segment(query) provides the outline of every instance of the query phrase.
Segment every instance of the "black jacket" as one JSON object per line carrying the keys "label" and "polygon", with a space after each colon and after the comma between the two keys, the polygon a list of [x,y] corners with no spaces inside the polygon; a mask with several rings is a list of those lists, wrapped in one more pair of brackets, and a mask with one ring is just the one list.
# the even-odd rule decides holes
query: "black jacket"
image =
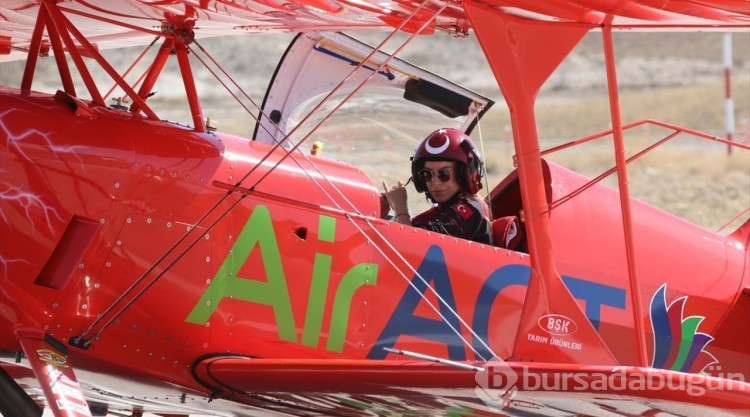
{"label": "black jacket", "polygon": [[486,244],[490,244],[491,226],[486,206],[480,197],[459,193],[444,203],[438,204],[411,219],[413,226]]}

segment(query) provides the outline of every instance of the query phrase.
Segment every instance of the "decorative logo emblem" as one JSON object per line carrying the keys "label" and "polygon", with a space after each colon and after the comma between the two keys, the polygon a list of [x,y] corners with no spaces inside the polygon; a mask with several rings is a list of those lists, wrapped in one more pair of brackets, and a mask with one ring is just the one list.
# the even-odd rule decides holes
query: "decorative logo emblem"
{"label": "decorative logo emblem", "polygon": [[67,368],[68,366],[66,357],[52,350],[48,349],[38,349],[37,353],[39,360],[50,364],[59,367]]}
{"label": "decorative logo emblem", "polygon": [[469,219],[473,214],[473,213],[469,208],[463,201],[460,201],[455,204],[454,203],[453,209],[465,220]]}
{"label": "decorative logo emblem", "polygon": [[577,331],[577,326],[574,321],[566,316],[558,314],[548,314],[538,318],[538,325],[543,331],[556,336],[565,336],[573,334]]}
{"label": "decorative logo emblem", "polygon": [[715,357],[703,349],[715,338],[707,334],[697,331],[700,324],[706,317],[700,316],[683,317],[683,313],[688,297],[684,296],[675,300],[667,306],[666,295],[666,282],[655,293],[651,301],[650,310],[650,316],[654,337],[654,352],[651,366],[655,368],[668,369],[676,371],[698,373],[704,371],[709,365],[718,362]]}
{"label": "decorative logo emblem", "polygon": [[[425,150],[431,154],[439,154],[445,151],[449,147],[450,143],[449,137],[446,133],[441,135],[436,135],[432,137],[425,143]],[[434,146],[430,143],[439,139],[440,138],[444,139],[444,143]],[[443,131],[438,132],[443,134]]]}

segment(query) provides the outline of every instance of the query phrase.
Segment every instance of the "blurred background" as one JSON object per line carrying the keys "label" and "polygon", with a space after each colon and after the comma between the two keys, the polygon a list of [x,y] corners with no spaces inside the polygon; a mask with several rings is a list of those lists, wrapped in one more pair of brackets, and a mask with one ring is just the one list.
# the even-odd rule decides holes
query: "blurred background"
{"label": "blurred background", "polygon": [[[723,138],[750,144],[750,33],[683,32],[647,33],[615,32],[614,37],[622,121],[626,124],[649,118]],[[682,135],[629,164],[631,194],[678,216],[715,231],[730,232],[746,218],[750,203],[750,152],[737,149],[730,151],[726,145],[688,135]],[[305,141],[301,149],[307,153],[315,140],[323,144],[322,155],[351,163],[367,173],[379,190],[383,181],[391,184],[409,179],[410,158],[420,141],[430,132],[453,122],[426,109],[402,108],[393,97],[355,97]],[[443,32],[430,36],[397,35],[382,47],[387,53],[401,49],[398,56],[496,101],[471,134],[484,158],[487,176],[484,192],[488,192],[513,169],[513,140],[509,113],[496,82],[473,35],[458,40]],[[537,121],[542,150],[579,138],[610,129],[610,111],[601,34],[595,31],[585,37],[539,91],[536,103]],[[205,114],[213,119],[220,132],[246,137],[252,136],[259,106],[278,61],[294,35],[290,34],[264,34],[202,39],[192,47],[203,49],[230,75],[250,98],[244,108],[206,71],[193,70]],[[544,157],[591,177],[614,167],[614,152],[610,136]],[[181,124],[192,123],[175,60],[169,60],[166,77],[157,85],[157,93],[148,100],[161,117]],[[628,157],[672,132],[649,123],[626,131]],[[54,92],[60,85],[53,58],[41,59],[33,90]],[[0,83],[16,86],[20,84],[23,62],[0,64]],[[129,51],[102,52],[123,72],[141,49]],[[410,210],[413,215],[429,207],[423,196],[410,189]],[[388,35],[351,32],[353,36],[376,46]],[[727,38],[732,50],[729,86],[723,56]],[[728,91],[733,104],[733,126],[728,133],[726,104]],[[603,182],[615,187],[618,180],[610,174]],[[95,76],[107,85],[107,75],[95,72]]]}

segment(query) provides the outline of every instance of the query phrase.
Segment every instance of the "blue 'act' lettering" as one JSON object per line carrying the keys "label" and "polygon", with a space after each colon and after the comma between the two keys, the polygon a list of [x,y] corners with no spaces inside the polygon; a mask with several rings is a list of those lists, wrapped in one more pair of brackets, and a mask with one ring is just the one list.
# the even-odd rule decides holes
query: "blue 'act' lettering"
{"label": "blue 'act' lettering", "polygon": [[[449,359],[458,361],[467,359],[461,338],[451,328],[460,329],[458,319],[450,310],[456,311],[455,299],[443,253],[439,246],[431,246],[428,251],[410,285],[406,290],[380,336],[368,355],[368,359],[384,359],[388,353],[383,347],[393,347],[401,335],[409,335],[445,344],[448,349]],[[497,296],[505,289],[514,285],[527,286],[530,276],[530,267],[523,265],[506,265],[499,268],[489,275],[479,292],[475,305],[472,326],[476,336],[472,342],[473,348],[485,359],[490,359],[492,355],[489,350],[480,340],[488,341],[490,314]],[[625,297],[626,293],[624,289],[569,276],[562,276],[563,281],[575,298],[585,301],[585,313],[595,329],[599,328],[602,305],[625,310]],[[416,316],[414,312],[431,281],[437,292],[443,299],[444,303],[439,303],[440,312],[449,322]],[[427,283],[418,277],[424,277]]]}

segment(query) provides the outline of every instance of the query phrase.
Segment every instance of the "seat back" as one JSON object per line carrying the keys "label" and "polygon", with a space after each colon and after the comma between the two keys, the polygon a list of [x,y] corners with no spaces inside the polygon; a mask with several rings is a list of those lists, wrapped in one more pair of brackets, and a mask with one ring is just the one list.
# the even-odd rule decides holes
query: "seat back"
{"label": "seat back", "polygon": [[525,232],[517,216],[503,216],[492,221],[492,242],[494,246],[513,250],[517,250],[525,237]]}

